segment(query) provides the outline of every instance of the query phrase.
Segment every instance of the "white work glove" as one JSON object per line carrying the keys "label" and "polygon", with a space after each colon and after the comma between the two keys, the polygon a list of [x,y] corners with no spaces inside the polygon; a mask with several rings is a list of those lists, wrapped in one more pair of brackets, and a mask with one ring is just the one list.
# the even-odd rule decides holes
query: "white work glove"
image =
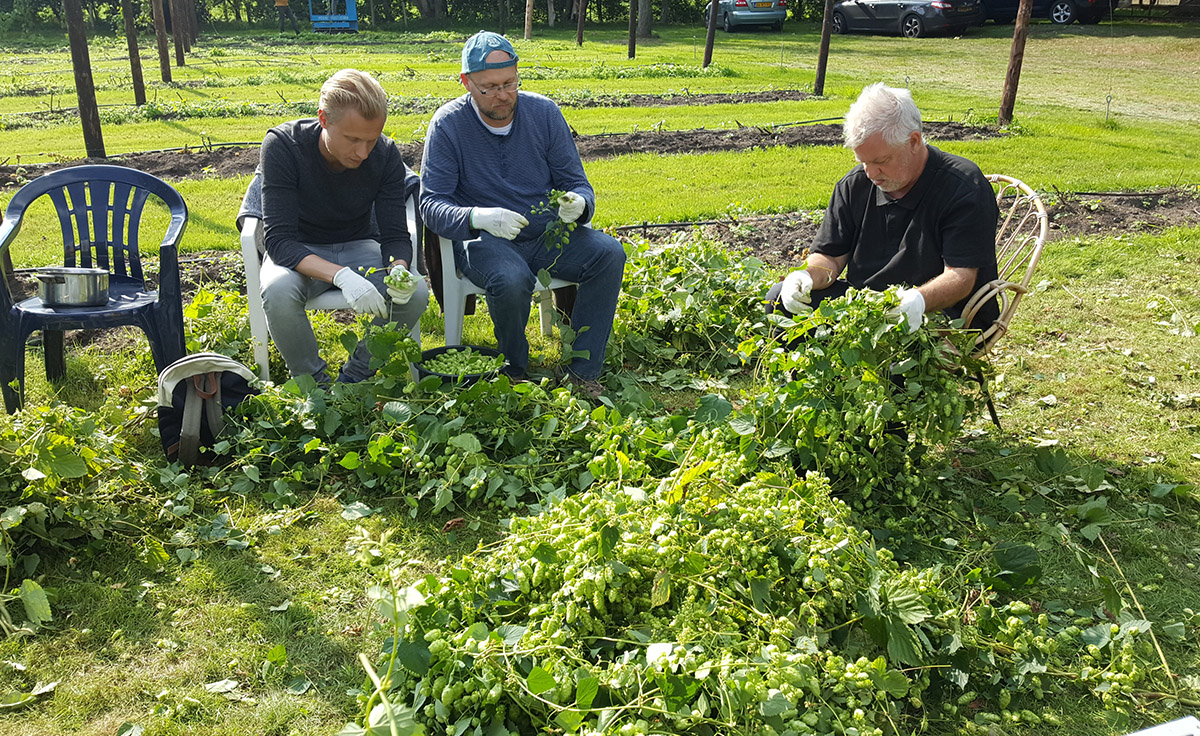
{"label": "white work glove", "polygon": [[333,280],[334,286],[341,290],[346,300],[358,314],[370,314],[383,319],[387,314],[387,305],[383,297],[372,283],[364,277],[348,267],[344,267],[334,274]]}
{"label": "white work glove", "polygon": [[566,223],[570,223],[576,221],[583,213],[586,207],[586,201],[584,197],[573,191],[568,191],[559,197],[557,201],[559,219]]}
{"label": "white work glove", "polygon": [[915,332],[923,323],[925,308],[925,301],[923,295],[916,289],[899,288],[896,292],[900,299],[899,305],[891,312],[894,317],[903,317],[906,322],[907,328],[909,333]]}
{"label": "white work glove", "polygon": [[470,219],[472,228],[486,231],[497,237],[509,240],[514,239],[523,227],[528,225],[528,220],[520,214],[514,211],[502,208],[489,208],[477,207],[472,209]]}
{"label": "white work glove", "polygon": [[387,292],[392,301],[398,305],[406,304],[416,292],[418,285],[416,278],[411,276],[406,266],[397,263],[392,269],[389,274],[390,279],[403,278],[403,274],[408,274],[410,278],[407,285],[402,287],[395,286],[390,283],[387,284]]}
{"label": "white work glove", "polygon": [[811,293],[814,283],[810,274],[805,270],[797,270],[790,273],[785,277],[780,293],[780,299],[785,309],[793,315],[797,315],[811,310]]}

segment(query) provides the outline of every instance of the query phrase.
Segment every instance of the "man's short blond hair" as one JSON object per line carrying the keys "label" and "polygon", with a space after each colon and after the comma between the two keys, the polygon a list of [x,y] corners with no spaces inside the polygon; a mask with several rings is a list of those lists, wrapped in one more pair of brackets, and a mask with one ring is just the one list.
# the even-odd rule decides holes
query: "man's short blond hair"
{"label": "man's short blond hair", "polygon": [[387,96],[379,82],[368,73],[354,69],[342,69],[334,74],[322,85],[318,105],[320,110],[324,112],[326,120],[336,122],[349,110],[355,110],[366,120],[377,120],[387,116]]}

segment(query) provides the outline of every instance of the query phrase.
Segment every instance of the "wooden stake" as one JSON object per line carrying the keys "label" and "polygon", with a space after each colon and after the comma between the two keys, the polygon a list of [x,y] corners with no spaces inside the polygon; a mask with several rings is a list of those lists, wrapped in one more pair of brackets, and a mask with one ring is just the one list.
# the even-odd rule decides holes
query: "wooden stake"
{"label": "wooden stake", "polygon": [[170,83],[172,80],[168,42],[164,14],[164,0],[152,0],[152,9],[155,28],[161,78],[164,83]]}
{"label": "wooden stake", "polygon": [[176,60],[176,66],[181,67],[185,65],[185,47],[184,38],[186,34],[185,28],[186,22],[183,17],[184,15],[182,0],[168,0],[171,4],[172,34],[174,41]]}
{"label": "wooden stake", "polygon": [[577,0],[578,3],[577,8],[577,46],[582,46],[584,37],[584,27],[588,0]]}
{"label": "wooden stake", "polygon": [[64,9],[77,91],[78,106],[82,125],[86,151],[89,158],[102,158],[106,157],[91,68],[82,8],[79,0],[63,0]]}
{"label": "wooden stake", "polygon": [[707,68],[711,63],[715,41],[715,34],[719,3],[715,0],[712,0],[710,7],[710,12],[708,20],[706,44],[703,62],[703,68]]}
{"label": "wooden stake", "polygon": [[824,95],[823,90],[827,65],[829,49],[832,32],[833,6],[834,0],[825,0],[823,21],[817,68],[814,83],[814,95]]}
{"label": "wooden stake", "polygon": [[146,98],[136,29],[133,16],[131,0],[122,0],[122,13],[124,17],[125,26],[135,100],[136,105],[140,106],[145,104]]}
{"label": "wooden stake", "polygon": [[1011,124],[1019,82],[1032,7],[1032,0],[1020,0],[1015,26],[1009,61],[998,119],[999,126],[1007,126]]}
{"label": "wooden stake", "polygon": [[638,12],[638,0],[630,0],[630,5],[628,35],[628,58],[633,60],[636,56],[636,31]]}

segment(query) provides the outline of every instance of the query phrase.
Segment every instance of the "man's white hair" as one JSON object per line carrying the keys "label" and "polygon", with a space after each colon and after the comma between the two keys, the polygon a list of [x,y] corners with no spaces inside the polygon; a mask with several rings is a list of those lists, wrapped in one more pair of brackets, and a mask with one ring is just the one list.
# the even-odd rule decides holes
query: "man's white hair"
{"label": "man's white hair", "polygon": [[881,133],[884,140],[891,146],[897,146],[905,142],[913,132],[921,133],[922,125],[920,113],[907,89],[889,87],[881,83],[875,83],[864,88],[845,116],[843,130],[845,148],[856,149],[875,133]]}

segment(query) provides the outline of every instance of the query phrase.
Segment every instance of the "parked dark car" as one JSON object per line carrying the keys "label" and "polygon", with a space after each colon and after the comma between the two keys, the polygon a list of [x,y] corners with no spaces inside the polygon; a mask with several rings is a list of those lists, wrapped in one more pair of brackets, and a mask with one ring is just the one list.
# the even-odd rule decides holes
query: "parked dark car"
{"label": "parked dark car", "polygon": [[[1117,5],[1118,0],[1033,0],[1032,18],[1049,18],[1053,23],[1065,25],[1076,21],[1083,24],[1093,24],[1111,16],[1111,12]],[[982,0],[987,18],[999,24],[1011,23],[1015,20],[1019,6],[1019,0]]]}
{"label": "parked dark car", "polygon": [[954,35],[962,34],[968,27],[981,24],[985,20],[984,10],[980,0],[839,0],[835,5],[833,17],[833,33],[844,33],[855,31],[898,32],[907,37],[921,37],[938,31]]}
{"label": "parked dark car", "polygon": [[[749,25],[767,25],[776,31],[781,31],[787,15],[787,0],[718,0],[718,8],[717,23],[727,32],[733,32],[734,28]],[[704,9],[703,21],[707,24],[711,7],[711,1]]]}

